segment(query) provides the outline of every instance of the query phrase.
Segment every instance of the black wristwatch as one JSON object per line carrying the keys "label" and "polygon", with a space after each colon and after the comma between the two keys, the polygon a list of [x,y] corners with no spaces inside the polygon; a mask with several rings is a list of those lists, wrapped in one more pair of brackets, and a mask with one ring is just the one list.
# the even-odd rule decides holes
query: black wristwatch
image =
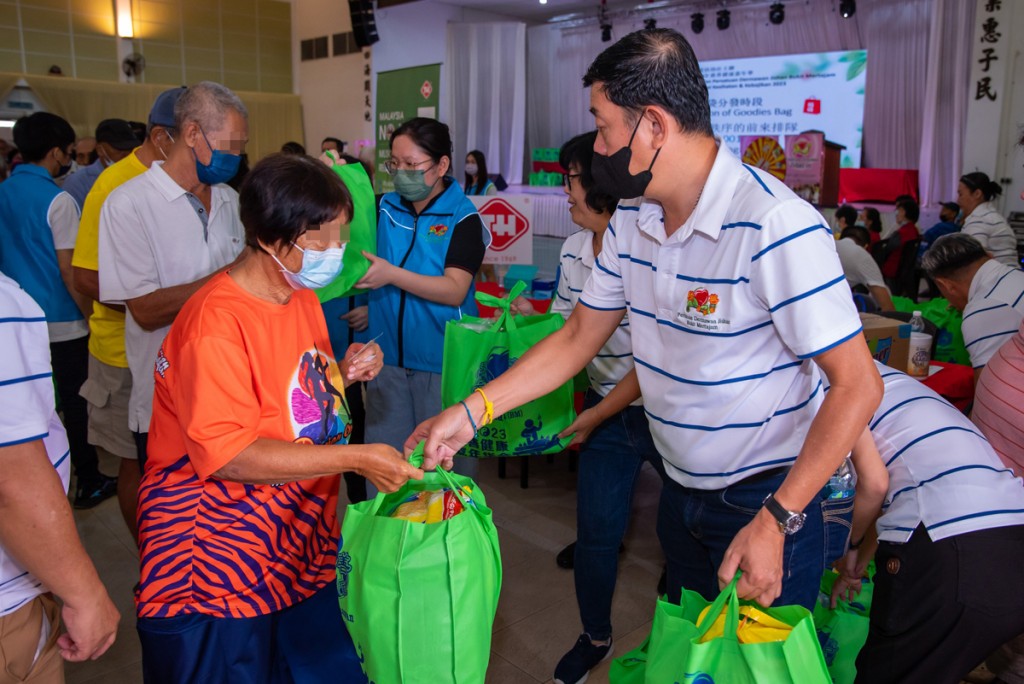
{"label": "black wristwatch", "polygon": [[770,494],[763,500],[763,506],[775,519],[782,534],[789,536],[794,534],[802,528],[806,519],[806,514],[801,512],[794,512],[786,509],[774,499],[774,495]]}

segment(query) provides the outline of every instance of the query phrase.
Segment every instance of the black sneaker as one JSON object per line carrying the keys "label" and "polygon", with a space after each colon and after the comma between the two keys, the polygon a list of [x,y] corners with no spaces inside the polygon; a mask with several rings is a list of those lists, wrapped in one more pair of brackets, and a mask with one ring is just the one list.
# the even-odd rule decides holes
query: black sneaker
{"label": "black sneaker", "polygon": [[612,655],[612,643],[610,639],[607,645],[594,645],[589,635],[585,633],[580,636],[575,645],[569,652],[564,655],[556,667],[554,675],[554,684],[581,684],[587,680],[590,670]]}
{"label": "black sneaker", "polygon": [[[567,569],[574,569],[574,555],[576,546],[576,542],[573,542],[558,553],[556,557],[556,563],[560,568]],[[620,544],[619,551],[621,555],[625,550],[624,544]]]}
{"label": "black sneaker", "polygon": [[567,569],[574,569],[574,557],[576,542],[574,541],[558,553],[556,557],[556,563],[560,568]]}
{"label": "black sneaker", "polygon": [[90,509],[96,506],[117,493],[117,477],[113,478],[100,474],[99,479],[96,484],[87,489],[83,488],[78,489],[73,504],[74,508],[79,510]]}

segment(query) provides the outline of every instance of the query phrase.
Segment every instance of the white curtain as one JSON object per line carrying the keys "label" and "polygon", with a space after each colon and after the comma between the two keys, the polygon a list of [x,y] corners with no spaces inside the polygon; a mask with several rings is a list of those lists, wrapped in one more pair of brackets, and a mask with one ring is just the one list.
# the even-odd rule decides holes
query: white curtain
{"label": "white curtain", "polygon": [[963,147],[965,135],[968,99],[970,95],[970,70],[971,42],[975,9],[975,0],[934,0],[935,4],[931,19],[928,66],[926,79],[925,98],[927,105],[924,114],[921,152],[919,168],[921,199],[922,205],[955,200],[959,173],[963,165]]}
{"label": "white curtain", "polygon": [[477,149],[484,153],[489,173],[501,173],[509,184],[522,184],[524,163],[526,108],[526,24],[513,22],[490,23],[452,23],[448,25],[446,71],[447,111],[453,138],[454,156],[454,174],[461,180],[466,152]]}
{"label": "white curtain", "polygon": [[[678,29],[691,42],[700,61],[769,55],[862,49],[868,50],[867,79],[865,94],[863,166],[878,168],[918,168],[925,146],[931,147],[933,163],[928,172],[929,183],[938,182],[944,189],[960,165],[951,162],[960,153],[962,134],[952,134],[946,128],[955,120],[951,113],[959,100],[949,91],[967,86],[968,48],[953,50],[953,41],[968,40],[971,22],[959,18],[973,11],[973,0],[876,0],[858,3],[857,14],[846,20],[839,15],[835,1],[812,0],[786,4],[785,22],[777,26],[768,24],[766,5],[731,8],[731,26],[723,32],[715,28],[715,6],[701,5],[706,25],[701,34],[694,34],[690,26],[691,7],[634,13],[626,17],[613,15],[612,41],[642,27],[643,20],[654,15],[658,26]],[[592,118],[587,114],[589,93],[582,86],[581,78],[592,60],[612,43],[602,43],[596,20],[573,26],[556,24],[533,27],[528,31],[528,146],[533,147],[557,147],[570,137],[593,128]],[[929,50],[930,31],[939,31],[944,42],[941,67]],[[945,69],[941,91],[926,92],[929,69]],[[926,111],[936,115],[937,132],[923,140]],[[944,12],[933,12],[937,2],[947,6]]]}

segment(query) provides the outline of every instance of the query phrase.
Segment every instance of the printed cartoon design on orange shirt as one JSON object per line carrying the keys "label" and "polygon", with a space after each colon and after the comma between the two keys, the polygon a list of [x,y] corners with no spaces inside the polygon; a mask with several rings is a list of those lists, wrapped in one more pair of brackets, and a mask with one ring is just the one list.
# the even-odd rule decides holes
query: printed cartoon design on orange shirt
{"label": "printed cartoon design on orange shirt", "polygon": [[702,316],[707,316],[714,313],[720,300],[718,294],[710,294],[706,288],[696,288],[698,289],[688,291],[686,313],[695,308]]}
{"label": "printed cartoon design on orange shirt", "polygon": [[345,387],[341,381],[341,373],[335,360],[321,353],[314,344],[313,350],[304,352],[298,364],[296,384],[291,391],[291,412],[298,434],[297,443],[325,444],[346,443],[352,430],[347,404],[343,392],[337,387]]}

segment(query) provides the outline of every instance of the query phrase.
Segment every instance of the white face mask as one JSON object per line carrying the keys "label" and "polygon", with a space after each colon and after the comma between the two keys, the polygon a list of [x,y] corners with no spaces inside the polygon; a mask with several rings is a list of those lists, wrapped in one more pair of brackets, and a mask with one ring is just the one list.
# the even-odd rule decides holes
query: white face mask
{"label": "white face mask", "polygon": [[467,164],[465,168],[466,174],[472,176],[476,176],[479,170],[477,164]]}
{"label": "white face mask", "polygon": [[337,247],[331,247],[321,251],[311,250],[304,250],[293,243],[293,246],[303,254],[302,265],[298,273],[294,273],[285,268],[275,255],[270,255],[281,268],[281,271],[286,280],[293,289],[319,289],[329,284],[341,273],[343,266],[343,256],[347,243]]}

